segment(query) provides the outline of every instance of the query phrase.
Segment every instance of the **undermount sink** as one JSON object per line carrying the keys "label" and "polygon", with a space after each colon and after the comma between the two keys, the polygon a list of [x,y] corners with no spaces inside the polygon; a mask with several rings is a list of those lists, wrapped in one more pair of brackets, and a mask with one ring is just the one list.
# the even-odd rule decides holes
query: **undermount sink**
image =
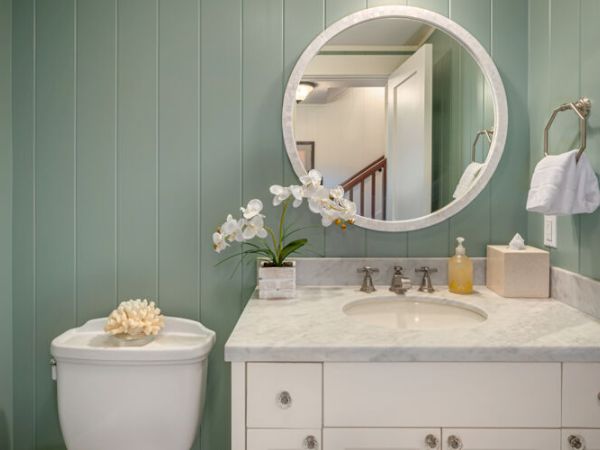
{"label": "undermount sink", "polygon": [[358,300],[346,305],[343,310],[346,315],[368,324],[389,328],[400,329],[424,330],[453,329],[471,327],[487,320],[487,314],[481,310],[470,305],[435,297],[428,298],[408,296],[406,297],[375,297]]}

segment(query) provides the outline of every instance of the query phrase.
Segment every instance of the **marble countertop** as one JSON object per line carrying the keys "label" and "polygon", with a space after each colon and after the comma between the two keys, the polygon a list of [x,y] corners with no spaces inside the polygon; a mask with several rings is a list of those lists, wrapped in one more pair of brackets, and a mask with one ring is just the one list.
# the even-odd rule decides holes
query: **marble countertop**
{"label": "marble countertop", "polygon": [[327,361],[368,362],[417,361],[442,362],[457,361],[542,362],[563,361],[600,362],[600,321],[561,302],[551,299],[509,299],[501,297],[484,287],[477,286],[475,294],[464,296],[449,293],[446,287],[438,287],[433,294],[420,293],[414,288],[407,294],[412,297],[443,297],[449,302],[462,302],[484,311],[488,319],[469,328],[432,330],[412,330],[392,329],[367,324],[345,314],[342,310],[347,303],[366,298],[387,297],[401,301],[405,298],[382,288],[371,294],[360,292],[357,287],[302,286],[297,288],[297,298],[289,300],[259,300],[255,295],[250,299],[225,347],[225,360],[230,361]]}

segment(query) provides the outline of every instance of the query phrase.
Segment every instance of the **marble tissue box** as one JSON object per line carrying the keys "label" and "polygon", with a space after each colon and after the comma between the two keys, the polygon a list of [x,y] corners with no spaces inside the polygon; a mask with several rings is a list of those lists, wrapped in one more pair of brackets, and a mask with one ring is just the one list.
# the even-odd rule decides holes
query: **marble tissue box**
{"label": "marble tissue box", "polygon": [[296,265],[295,261],[291,261],[291,265],[286,267],[272,267],[264,266],[265,262],[259,260],[258,265],[257,278],[257,285],[260,299],[287,299],[295,297],[296,281]]}
{"label": "marble tissue box", "polygon": [[513,298],[517,297],[526,298],[549,298],[550,276],[549,252],[529,246],[522,250],[514,250],[505,245],[487,245],[487,258],[486,281],[487,287],[503,297]]}

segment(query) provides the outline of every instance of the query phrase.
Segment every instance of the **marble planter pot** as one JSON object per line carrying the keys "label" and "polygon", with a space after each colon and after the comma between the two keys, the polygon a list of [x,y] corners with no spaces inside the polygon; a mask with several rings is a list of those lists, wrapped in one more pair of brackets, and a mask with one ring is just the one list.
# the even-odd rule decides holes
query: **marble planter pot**
{"label": "marble planter pot", "polygon": [[268,261],[258,260],[257,285],[260,299],[287,299],[295,297],[296,283],[296,261],[289,261],[290,265],[283,267],[267,267]]}

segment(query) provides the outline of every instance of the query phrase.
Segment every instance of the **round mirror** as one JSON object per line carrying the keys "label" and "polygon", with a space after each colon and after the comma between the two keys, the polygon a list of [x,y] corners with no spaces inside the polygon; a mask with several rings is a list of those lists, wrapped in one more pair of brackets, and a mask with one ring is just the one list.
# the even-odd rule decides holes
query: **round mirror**
{"label": "round mirror", "polygon": [[504,87],[495,65],[481,44],[464,29],[444,16],[418,8],[402,6],[385,6],[363,10],[346,17],[330,26],[311,43],[300,57],[289,79],[283,105],[283,132],[287,152],[296,174],[301,177],[313,168],[322,173],[325,187],[343,186],[346,196],[355,202],[359,213],[355,224],[366,228],[383,231],[407,231],[431,226],[452,216],[469,204],[485,187],[498,165],[504,146],[507,128],[507,111]]}

